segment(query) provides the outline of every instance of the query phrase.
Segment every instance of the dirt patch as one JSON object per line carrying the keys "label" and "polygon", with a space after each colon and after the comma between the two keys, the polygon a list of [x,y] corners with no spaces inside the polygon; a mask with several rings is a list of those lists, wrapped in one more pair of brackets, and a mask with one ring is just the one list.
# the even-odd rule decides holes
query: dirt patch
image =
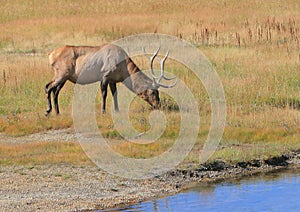
{"label": "dirt patch", "polygon": [[4,134],[0,133],[0,143],[17,143],[36,142],[55,141],[74,141],[76,140],[76,136],[73,129],[69,128],[68,129],[52,130],[36,133],[24,136],[18,136],[20,137],[14,136],[8,136]]}

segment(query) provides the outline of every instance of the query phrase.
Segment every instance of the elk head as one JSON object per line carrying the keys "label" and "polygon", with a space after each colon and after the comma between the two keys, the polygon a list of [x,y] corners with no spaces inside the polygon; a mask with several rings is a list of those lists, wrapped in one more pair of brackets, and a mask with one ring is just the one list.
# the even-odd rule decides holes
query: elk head
{"label": "elk head", "polygon": [[[160,101],[159,96],[158,88],[161,87],[166,88],[170,88],[174,87],[177,83],[177,77],[175,76],[171,78],[169,78],[165,77],[164,72],[164,63],[168,56],[169,52],[169,50],[166,54],[163,59],[161,59],[157,56],[160,49],[160,47],[159,47],[150,58],[150,69],[152,77],[153,82],[151,87],[138,94],[139,96],[147,102],[155,109],[159,108]],[[158,76],[156,76],[153,70],[153,64],[155,57],[160,63],[161,74]],[[175,79],[176,77],[176,81],[173,84],[169,85],[164,85],[160,83],[162,79],[167,80],[171,80]],[[143,49],[144,51],[145,53],[145,49]]]}

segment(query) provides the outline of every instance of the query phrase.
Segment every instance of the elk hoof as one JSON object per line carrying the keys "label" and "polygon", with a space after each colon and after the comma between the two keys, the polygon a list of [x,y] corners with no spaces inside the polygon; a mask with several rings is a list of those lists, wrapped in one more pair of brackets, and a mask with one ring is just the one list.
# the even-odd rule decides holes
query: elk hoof
{"label": "elk hoof", "polygon": [[51,110],[52,109],[47,109],[49,110],[46,110],[45,116],[48,117],[49,117]]}

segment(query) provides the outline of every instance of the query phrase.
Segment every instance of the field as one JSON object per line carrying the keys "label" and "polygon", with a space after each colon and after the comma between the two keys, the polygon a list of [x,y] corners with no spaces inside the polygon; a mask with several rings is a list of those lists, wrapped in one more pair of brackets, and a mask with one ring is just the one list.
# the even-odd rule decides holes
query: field
{"label": "field", "polygon": [[[191,0],[185,1],[155,0],[143,1],[129,0],[107,1],[79,1],[75,0],[51,1],[42,0],[26,1],[13,0],[1,2],[0,10],[0,133],[11,136],[22,136],[49,130],[72,128],[72,102],[74,85],[67,82],[59,97],[61,113],[58,117],[53,114],[48,118],[44,116],[46,108],[46,97],[43,86],[52,79],[53,73],[49,64],[47,53],[61,45],[99,45],[110,42],[128,35],[143,33],[159,33],[172,35],[187,40],[199,48],[210,60],[217,72],[223,84],[226,96],[227,116],[225,131],[218,150],[210,160],[218,158],[233,161],[247,160],[255,158],[264,158],[300,148],[300,4],[297,0],[279,1],[272,0],[262,1],[239,1],[235,0],[225,1],[214,0],[210,1],[201,1]],[[0,164],[82,163],[77,158],[85,158],[83,153],[76,142],[57,141],[41,144],[29,143],[20,145],[0,143]],[[176,105],[168,96],[162,93],[162,110],[166,115],[168,123],[166,130],[159,141],[148,145],[139,145],[126,143],[112,145],[115,150],[131,157],[142,158],[155,156],[167,150],[178,135],[180,117]],[[199,152],[207,136],[210,123],[211,111],[209,98],[201,82],[195,79],[190,70],[173,61],[168,61],[165,68],[176,75],[187,84],[197,100],[202,122],[196,145],[186,160],[189,163],[197,163]],[[148,105],[137,98],[132,104],[130,117],[133,125],[137,130],[149,129],[148,116],[150,112]],[[100,131],[107,139],[121,140],[119,133],[114,129],[110,112],[104,115],[100,113],[101,98],[99,93],[96,100],[97,119]],[[141,57],[133,58],[141,68],[148,69],[146,59]],[[112,100],[109,94],[108,109]]]}

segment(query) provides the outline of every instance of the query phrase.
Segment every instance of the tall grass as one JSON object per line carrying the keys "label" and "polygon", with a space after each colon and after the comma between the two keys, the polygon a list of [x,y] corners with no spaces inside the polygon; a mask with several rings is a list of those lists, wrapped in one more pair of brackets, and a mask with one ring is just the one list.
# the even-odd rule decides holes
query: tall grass
{"label": "tall grass", "polygon": [[[280,1],[220,1],[216,0],[208,1],[176,1],[166,0],[158,1],[150,0],[143,2],[133,0],[111,1],[106,0],[98,1],[48,1],[44,0],[26,1],[13,0],[0,3],[0,132],[16,135],[21,135],[51,129],[72,127],[71,109],[73,90],[71,83],[67,83],[62,90],[59,100],[63,116],[44,118],[46,103],[44,85],[54,76],[48,63],[47,53],[56,47],[67,44],[82,45],[99,45],[128,35],[146,32],[163,33],[170,34],[188,40],[200,48],[211,61],[219,75],[225,90],[228,110],[227,125],[222,143],[237,141],[241,143],[283,142],[285,144],[299,142],[300,134],[299,128],[300,124],[300,26],[299,5],[296,0]],[[201,117],[202,128],[199,133],[199,145],[203,144],[210,122],[210,100],[200,81],[196,80],[192,72],[174,61],[168,60],[165,67],[188,85],[197,100]],[[167,143],[166,148],[170,145],[169,141],[178,135],[179,118],[176,106],[167,96],[162,94],[163,107],[169,122],[167,130],[163,136]],[[100,93],[97,98],[98,124],[103,135],[112,139],[120,139],[120,135],[115,130],[109,113],[103,117],[100,113]],[[148,106],[141,101],[136,103],[131,120],[134,126],[139,130],[148,129]],[[146,69],[148,64],[143,58],[133,58],[139,66]],[[114,147],[120,151],[128,152],[128,144]],[[138,153],[140,148],[131,146],[130,150],[138,157],[143,157]],[[108,108],[111,103],[111,97],[109,97]],[[147,120],[141,124],[140,119]]]}

